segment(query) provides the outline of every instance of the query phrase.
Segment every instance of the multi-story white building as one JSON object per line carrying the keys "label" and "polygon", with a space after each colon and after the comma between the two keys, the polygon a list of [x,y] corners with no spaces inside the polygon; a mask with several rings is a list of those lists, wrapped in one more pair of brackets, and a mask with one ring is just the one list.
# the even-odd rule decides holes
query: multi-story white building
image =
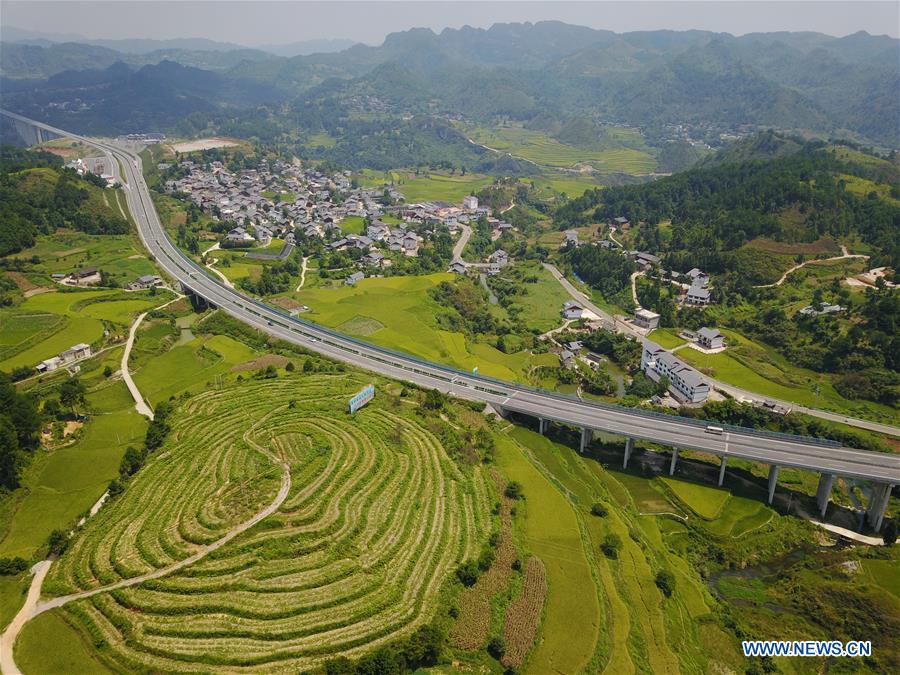
{"label": "multi-story white building", "polygon": [[659,382],[664,376],[670,381],[669,392],[678,400],[689,403],[699,403],[706,400],[710,391],[710,386],[703,378],[700,373],[657,344],[646,340],[642,354],[641,367],[644,372],[652,381]]}

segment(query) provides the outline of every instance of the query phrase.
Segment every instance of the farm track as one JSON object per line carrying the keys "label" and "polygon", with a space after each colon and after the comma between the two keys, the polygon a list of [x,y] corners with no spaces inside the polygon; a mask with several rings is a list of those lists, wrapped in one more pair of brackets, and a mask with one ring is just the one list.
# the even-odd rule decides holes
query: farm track
{"label": "farm track", "polygon": [[782,285],[792,273],[800,269],[809,264],[818,263],[824,263],[850,259],[869,259],[869,255],[859,254],[850,254],[845,246],[841,245],[842,255],[823,259],[814,259],[802,262],[795,265],[788,269],[777,281],[773,283],[754,286],[754,288],[765,288],[776,287]]}
{"label": "farm track", "polygon": [[308,670],[337,655],[353,657],[410,633],[433,617],[437,593],[454,568],[478,551],[489,528],[491,496],[480,466],[463,472],[446,454],[437,438],[416,421],[375,403],[350,418],[343,411],[346,397],[361,385],[344,377],[316,376],[286,379],[199,394],[185,402],[174,417],[169,442],[134,476],[128,489],[87,524],[49,574],[44,588],[61,596],[40,603],[34,614],[64,605],[69,619],[105,646],[102,654],[124,668],[163,671],[245,670],[270,672]]}

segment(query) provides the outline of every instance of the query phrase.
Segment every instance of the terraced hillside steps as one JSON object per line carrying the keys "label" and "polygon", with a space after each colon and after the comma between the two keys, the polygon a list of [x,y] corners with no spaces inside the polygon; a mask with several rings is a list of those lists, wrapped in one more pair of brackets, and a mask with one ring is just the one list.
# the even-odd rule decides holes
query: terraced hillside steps
{"label": "terraced hillside steps", "polygon": [[[408,634],[434,617],[439,589],[462,561],[476,557],[490,528],[490,490],[480,467],[463,469],[448,457],[437,438],[402,407],[392,408],[390,397],[383,397],[355,415],[345,415],[346,399],[364,383],[343,374],[283,378],[198,394],[181,405],[174,416],[169,441],[132,480],[127,490],[91,520],[48,574],[44,593],[63,596],[95,589],[95,594],[65,604],[68,619],[102,644],[101,656],[129,670],[192,671],[214,668],[272,672],[307,670],[339,654],[354,657]],[[275,506],[264,516],[216,548],[210,546],[270,504]]]}

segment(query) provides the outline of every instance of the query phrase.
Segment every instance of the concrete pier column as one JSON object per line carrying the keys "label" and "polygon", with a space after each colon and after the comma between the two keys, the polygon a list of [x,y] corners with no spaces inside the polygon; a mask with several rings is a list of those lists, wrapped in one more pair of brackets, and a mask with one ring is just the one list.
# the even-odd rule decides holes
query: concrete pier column
{"label": "concrete pier column", "polygon": [[866,512],[866,520],[877,533],[881,529],[893,486],[893,485],[882,483],[878,483],[873,486],[868,508]]}
{"label": "concrete pier column", "polygon": [[817,503],[820,513],[820,517],[824,518],[830,498],[832,488],[835,476],[831,474],[822,473],[817,490]]}
{"label": "concrete pier column", "polygon": [[633,450],[634,442],[634,438],[627,438],[626,440],[624,456],[623,464],[623,468],[627,468],[627,465]]}
{"label": "concrete pier column", "polygon": [[671,457],[670,470],[669,472],[670,476],[674,474],[678,456],[679,451],[678,448],[673,448],[673,452]]}
{"label": "concrete pier column", "polygon": [[581,433],[580,448],[580,452],[583,454],[587,446],[593,439],[593,431],[587,428],[583,428]]}
{"label": "concrete pier column", "polygon": [[724,482],[726,468],[727,466],[727,461],[728,459],[726,455],[721,458],[721,462],[718,480],[718,486],[722,486]]}
{"label": "concrete pier column", "polygon": [[547,425],[547,421],[543,418],[538,418],[539,424],[539,432],[541,435],[545,434],[546,429]]}
{"label": "concrete pier column", "polygon": [[770,468],[768,480],[768,498],[767,502],[770,506],[772,504],[777,483],[778,474],[780,469],[779,465],[772,465]]}

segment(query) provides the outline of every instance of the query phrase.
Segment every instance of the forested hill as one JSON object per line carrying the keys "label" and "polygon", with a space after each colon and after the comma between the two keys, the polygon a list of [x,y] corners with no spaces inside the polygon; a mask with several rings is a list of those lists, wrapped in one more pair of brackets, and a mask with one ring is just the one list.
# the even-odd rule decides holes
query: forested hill
{"label": "forested hill", "polygon": [[[809,33],[778,33],[737,36],[703,31],[649,31],[619,34],[551,21],[442,30],[415,29],[389,35],[381,46],[357,45],[341,52],[284,58],[243,50],[208,53],[176,49],[137,56],[88,45],[5,45],[0,58],[5,107],[75,130],[103,133],[176,130],[188,136],[211,127],[220,133],[233,133],[235,119],[246,120],[250,134],[273,141],[277,135],[312,126],[317,104],[331,113],[347,105],[354,111],[397,119],[409,115],[435,115],[489,123],[502,116],[540,129],[549,120],[562,126],[573,118],[597,119],[605,123],[640,127],[649,143],[671,140],[673,126],[687,125],[717,140],[720,132],[742,128],[804,129],[824,134],[839,133],[890,147],[900,146],[900,111],[896,94],[900,81],[900,40],[863,33],[841,38]],[[178,62],[183,71],[166,64],[163,59]]]}
{"label": "forested hill", "polygon": [[14,148],[0,146],[0,257],[34,246],[37,235],[51,233],[60,227],[67,227],[93,234],[123,234],[129,231],[128,222],[104,198],[105,181],[91,174],[80,177],[72,170],[62,168],[62,161],[58,156],[44,152],[32,152]]}
{"label": "forested hill", "polygon": [[[797,146],[797,152],[773,159],[732,162],[692,169],[646,184],[592,190],[560,207],[554,216],[560,228],[623,216],[640,226],[640,243],[647,249],[667,253],[674,268],[699,266],[716,273],[725,263],[723,252],[735,250],[758,236],[786,242],[812,242],[824,236],[842,238],[854,233],[874,249],[873,265],[900,266],[900,169],[895,152],[891,159],[882,159],[845,146],[830,146],[816,141]],[[659,224],[671,220],[670,234],[660,229]]]}

